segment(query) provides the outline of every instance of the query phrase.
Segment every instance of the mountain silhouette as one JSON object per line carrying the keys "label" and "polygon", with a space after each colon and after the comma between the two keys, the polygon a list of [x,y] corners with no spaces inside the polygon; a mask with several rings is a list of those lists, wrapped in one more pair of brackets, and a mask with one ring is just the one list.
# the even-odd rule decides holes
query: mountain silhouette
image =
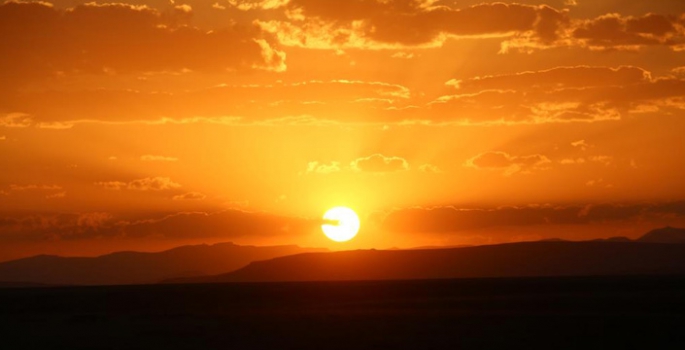
{"label": "mountain silhouette", "polygon": [[200,278],[183,278],[164,281],[168,283],[262,282],[366,280],[444,279],[453,278],[570,276],[639,275],[657,275],[670,274],[685,275],[685,245],[626,242],[529,242],[447,249],[415,250],[365,250],[319,253],[307,253],[254,262],[243,268],[230,273]]}
{"label": "mountain silhouette", "polygon": [[650,231],[638,239],[637,240],[638,242],[649,243],[674,243],[676,244],[685,243],[685,229],[679,228],[667,227],[657,229]]}
{"label": "mountain silhouette", "polygon": [[194,276],[216,274],[234,270],[244,266],[253,261],[307,252],[322,251],[326,249],[302,248],[295,246],[270,246],[266,247],[242,246],[229,243],[220,243],[212,245],[201,245],[183,246],[160,252],[151,253],[137,252],[119,252],[97,257],[63,257],[42,255],[0,263],[0,286],[21,285],[34,283],[60,285],[99,285],[155,283],[163,279],[186,276]]}
{"label": "mountain silhouette", "polygon": [[604,239],[603,239],[604,241],[615,242],[630,242],[632,241],[630,238],[622,236],[614,236],[616,237],[612,237]]}

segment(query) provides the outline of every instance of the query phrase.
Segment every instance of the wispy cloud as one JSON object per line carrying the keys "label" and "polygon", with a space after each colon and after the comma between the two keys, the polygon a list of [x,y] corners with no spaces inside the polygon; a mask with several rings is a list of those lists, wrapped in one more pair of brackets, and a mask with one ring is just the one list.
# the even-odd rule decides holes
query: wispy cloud
{"label": "wispy cloud", "polygon": [[381,154],[374,154],[367,157],[359,158],[351,162],[350,166],[353,170],[361,172],[378,173],[385,173],[408,170],[409,168],[409,163],[404,158],[393,156],[385,156]]}
{"label": "wispy cloud", "polygon": [[539,154],[520,156],[514,156],[505,152],[497,151],[489,151],[475,156],[467,160],[464,164],[464,166],[476,169],[487,169],[501,171],[506,176],[510,176],[517,173],[527,174],[537,170],[541,170],[546,169],[551,160],[546,156]]}
{"label": "wispy cloud", "polygon": [[124,181],[112,181],[96,182],[95,184],[109,190],[123,190],[148,191],[159,191],[177,189],[181,187],[181,185],[173,181],[168,177],[146,177],[148,178],[137,179],[126,182]]}
{"label": "wispy cloud", "polygon": [[159,162],[175,162],[179,160],[178,158],[174,157],[155,155],[148,154],[140,157],[140,160],[144,161]]}

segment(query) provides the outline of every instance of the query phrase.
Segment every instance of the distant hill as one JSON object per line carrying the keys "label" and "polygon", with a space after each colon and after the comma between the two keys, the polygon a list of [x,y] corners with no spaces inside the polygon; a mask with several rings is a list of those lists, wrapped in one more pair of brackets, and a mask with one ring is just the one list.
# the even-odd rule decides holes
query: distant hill
{"label": "distant hill", "polygon": [[597,241],[616,242],[634,242],[630,238],[622,236],[614,236],[616,237],[604,238],[594,239],[590,241],[598,242]]}
{"label": "distant hill", "polygon": [[644,235],[637,240],[637,242],[650,243],[674,243],[676,244],[685,243],[685,229],[669,227],[664,228],[656,229],[649,232]]}
{"label": "distant hill", "polygon": [[230,273],[207,277],[166,280],[167,283],[261,282],[300,281],[369,280],[439,279],[456,278],[509,277],[562,276],[685,274],[685,245],[675,244],[644,244],[629,242],[530,242],[446,249],[414,250],[366,250],[320,253],[309,253],[277,258],[265,261],[254,262],[243,268]]}
{"label": "distant hill", "polygon": [[155,283],[163,279],[179,277],[217,274],[235,270],[253,261],[268,259],[281,256],[326,250],[320,249],[301,248],[296,246],[274,246],[266,247],[242,246],[229,243],[220,243],[212,245],[202,245],[184,246],[161,252],[152,253],[134,252],[119,252],[97,257],[64,257],[43,255],[0,263],[0,286],[40,284],[75,285],[99,285]]}

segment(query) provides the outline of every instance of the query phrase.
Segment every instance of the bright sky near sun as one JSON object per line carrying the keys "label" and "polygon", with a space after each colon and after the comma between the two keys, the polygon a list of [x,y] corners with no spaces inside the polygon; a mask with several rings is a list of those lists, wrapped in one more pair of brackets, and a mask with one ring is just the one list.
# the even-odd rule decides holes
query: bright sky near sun
{"label": "bright sky near sun", "polygon": [[[473,244],[550,238],[581,239],[616,236],[635,237],[656,226],[685,224],[685,2],[679,0],[523,0],[519,1],[339,0],[131,0],[113,4],[102,1],[56,0],[50,2],[8,1],[0,7],[0,261],[38,253],[93,255],[121,249],[156,250],[187,243],[293,244],[341,249]],[[346,243],[331,242],[321,232],[321,215],[333,206],[348,206],[358,213],[362,224],[358,236]]]}

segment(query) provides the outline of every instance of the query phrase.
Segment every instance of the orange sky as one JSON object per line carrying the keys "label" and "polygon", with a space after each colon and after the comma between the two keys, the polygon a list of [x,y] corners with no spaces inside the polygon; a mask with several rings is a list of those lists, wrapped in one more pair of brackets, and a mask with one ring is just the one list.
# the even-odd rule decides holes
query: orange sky
{"label": "orange sky", "polygon": [[[654,227],[685,225],[685,2],[678,0],[526,0],[510,2],[407,0],[187,0],[132,0],[124,3],[58,0],[49,2],[9,1],[0,7],[0,261],[35,254],[93,255],[122,249],[157,250],[182,244],[232,241],[241,244],[293,244],[341,249],[476,244],[550,238],[581,239],[617,236],[635,237]],[[338,204],[354,208],[362,218],[362,229],[356,239],[343,244],[328,241],[318,228],[323,211]]]}

